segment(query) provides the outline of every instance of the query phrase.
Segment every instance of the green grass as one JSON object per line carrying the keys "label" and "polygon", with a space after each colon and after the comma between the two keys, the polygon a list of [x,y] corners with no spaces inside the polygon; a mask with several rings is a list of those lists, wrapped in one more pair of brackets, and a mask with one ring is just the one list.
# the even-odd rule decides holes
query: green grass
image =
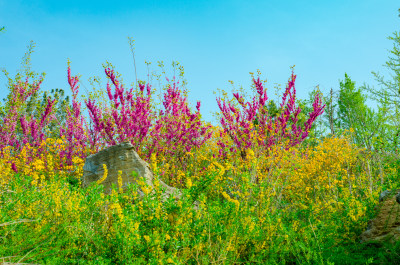
{"label": "green grass", "polygon": [[[139,201],[132,195],[137,186],[130,186],[128,191],[122,194],[115,194],[109,198],[110,202],[119,202],[123,210],[124,220],[120,220],[117,213],[110,214],[109,221],[102,207],[104,200],[100,195],[103,186],[93,185],[86,190],[79,188],[78,183],[67,179],[56,178],[50,183],[57,183],[58,187],[66,186],[65,194],[56,197],[53,193],[38,189],[29,185],[31,178],[24,176],[16,175],[8,190],[13,192],[2,191],[0,197],[1,201],[0,254],[4,261],[37,263],[42,264],[167,264],[169,257],[177,264],[380,264],[400,264],[400,244],[395,245],[361,244],[354,239],[342,238],[340,233],[359,234],[364,230],[356,225],[348,227],[351,231],[340,231],[340,222],[344,222],[345,212],[337,212],[324,217],[323,222],[316,224],[311,208],[287,211],[283,209],[272,212],[262,211],[267,205],[254,202],[242,202],[239,212],[234,204],[220,197],[211,195],[209,181],[217,175],[212,173],[194,187],[185,191],[181,206],[171,199],[163,205],[157,195],[144,197],[140,211]],[[77,212],[62,206],[58,213],[51,211],[58,202],[68,203],[68,197],[78,198]],[[194,199],[204,202],[198,212],[192,209]],[[303,230],[297,232],[292,225],[296,219]],[[12,208],[27,210],[16,218],[16,212]],[[138,231],[133,231],[128,227],[139,222]],[[255,188],[253,195],[255,199],[262,188]],[[33,221],[27,222],[4,223],[26,219]],[[332,222],[337,223],[336,227],[328,226]],[[156,209],[162,209],[159,217]],[[164,239],[168,233],[170,240]],[[229,243],[233,249],[227,250]],[[150,238],[147,243],[146,236]]]}

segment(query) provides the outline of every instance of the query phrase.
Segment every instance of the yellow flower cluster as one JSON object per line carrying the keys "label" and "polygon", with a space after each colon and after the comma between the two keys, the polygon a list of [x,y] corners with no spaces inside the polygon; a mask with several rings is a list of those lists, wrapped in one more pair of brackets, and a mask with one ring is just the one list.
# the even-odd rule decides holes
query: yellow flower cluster
{"label": "yellow flower cluster", "polygon": [[234,199],[231,198],[226,192],[222,192],[222,196],[230,202],[235,204],[236,208],[236,210],[239,210],[240,202],[238,200]]}
{"label": "yellow flower cluster", "polygon": [[102,184],[100,183],[104,182],[108,175],[108,170],[106,164],[103,164],[103,168],[104,174],[103,172],[103,177],[98,180],[97,183],[98,184]]}
{"label": "yellow flower cluster", "polygon": [[[93,190],[72,189],[66,181],[67,177],[80,178],[84,161],[77,156],[72,159],[72,168],[62,168],[57,153],[64,141],[47,139],[41,148],[46,151],[42,153],[27,144],[19,154],[10,155],[10,148],[3,149],[0,163],[1,179],[1,188],[5,189],[12,184],[16,193],[23,194],[24,200],[0,197],[0,209],[2,216],[16,220],[21,219],[40,220],[28,224],[33,231],[42,231],[49,226],[55,231],[60,224],[64,224],[71,238],[81,238],[78,227],[85,226],[88,239],[98,233],[105,241],[105,249],[119,240],[131,248],[146,249],[154,259],[162,263],[175,263],[203,255],[212,260],[213,249],[223,249],[225,259],[241,256],[251,244],[255,253],[290,248],[293,234],[299,240],[307,240],[305,234],[318,226],[321,230],[328,225],[330,230],[324,234],[338,239],[339,230],[343,238],[355,240],[355,232],[366,226],[367,203],[372,206],[379,193],[378,184],[386,173],[383,169],[381,177],[371,174],[366,158],[360,158],[360,151],[346,138],[326,138],[313,148],[299,147],[285,149],[287,143],[281,143],[264,150],[255,144],[258,140],[255,134],[250,149],[229,153],[221,159],[218,155],[217,140],[224,141],[228,147],[234,147],[232,139],[219,128],[215,128],[216,134],[203,147],[185,154],[181,161],[170,161],[168,157],[152,155],[150,163],[155,176],[153,187],[148,186],[142,178],[137,183],[146,196],[139,199],[136,193],[130,194],[124,190],[122,172],[118,171],[118,187],[108,195],[93,194]],[[159,179],[182,189],[188,189],[183,199],[176,202],[161,202]],[[196,199],[200,204],[196,211],[186,200],[190,199],[197,187],[203,187],[202,181],[209,181]],[[69,247],[78,249],[86,247],[87,242],[72,239]],[[109,171],[104,163],[102,178],[97,181],[97,185],[104,183]],[[218,204],[221,198],[228,202],[230,212],[225,214],[226,204]],[[20,174],[15,174],[11,168],[13,162]],[[388,168],[392,175],[396,169]],[[6,208],[10,200],[13,207]],[[302,212],[310,212],[303,217]],[[340,224],[333,220],[341,219]],[[177,250],[176,245],[183,246]]]}

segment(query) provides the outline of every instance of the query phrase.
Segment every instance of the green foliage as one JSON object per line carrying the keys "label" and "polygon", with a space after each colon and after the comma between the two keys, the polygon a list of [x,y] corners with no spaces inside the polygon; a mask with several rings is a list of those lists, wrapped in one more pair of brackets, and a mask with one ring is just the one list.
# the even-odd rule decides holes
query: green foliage
{"label": "green foliage", "polygon": [[353,142],[359,146],[371,150],[377,150],[383,148],[382,146],[383,142],[387,142],[387,137],[392,129],[387,123],[388,119],[386,103],[382,101],[378,106],[378,110],[376,111],[367,106],[367,96],[366,91],[362,88],[356,88],[355,82],[345,73],[345,78],[339,84],[339,91],[335,92],[331,89],[330,94],[324,98],[325,104],[326,102],[325,124],[329,127],[331,135],[340,135],[345,131],[350,129],[354,131],[352,138]]}
{"label": "green foliage", "polygon": [[390,109],[396,108],[397,110],[400,106],[400,37],[399,32],[394,32],[393,35],[388,37],[389,40],[393,41],[393,45],[392,49],[389,54],[388,61],[383,65],[388,71],[390,73],[391,79],[386,79],[383,75],[378,72],[372,72],[375,78],[379,85],[379,88],[377,89],[373,87],[366,87],[372,94],[375,99],[380,100],[387,100],[390,107]]}
{"label": "green foliage", "polygon": [[353,140],[357,145],[368,148],[370,151],[373,147],[372,138],[377,135],[379,129],[384,121],[383,112],[377,114],[366,105],[366,97],[361,90],[356,88],[354,83],[346,73],[344,81],[340,81],[340,88],[338,102],[338,119],[337,123],[340,130],[346,130],[353,129],[355,132],[353,138]]}
{"label": "green foliage", "polygon": [[344,129],[348,129],[352,128],[356,125],[356,121],[360,119],[365,113],[367,108],[365,104],[366,99],[359,89],[355,89],[355,82],[352,81],[349,76],[345,72],[345,80],[340,82],[340,87],[338,105],[339,108],[338,113],[339,119],[338,126]]}
{"label": "green foliage", "polygon": [[[330,135],[337,135],[350,128],[354,130],[353,138],[353,142],[362,147],[382,153],[396,153],[399,145],[400,126],[400,38],[398,31],[388,38],[394,42],[393,47],[390,52],[389,59],[384,66],[390,73],[391,79],[387,79],[379,73],[373,72],[375,78],[379,85],[378,89],[366,85],[356,88],[355,84],[346,73],[345,79],[340,82],[340,88],[338,92],[331,89],[330,94],[324,99],[327,106],[325,110],[325,123],[330,130]],[[377,110],[368,107],[366,101],[370,98],[377,103]]]}
{"label": "green foliage", "polygon": [[399,32],[394,32],[393,35],[387,38],[393,42],[393,46],[389,53],[388,59],[383,66],[388,71],[390,78],[388,79],[383,75],[377,72],[372,72],[378,84],[378,88],[372,87],[368,85],[364,85],[362,88],[371,93],[373,99],[380,103],[380,107],[387,117],[384,129],[380,136],[381,148],[389,149],[392,152],[397,152],[399,146],[400,124],[400,37]]}

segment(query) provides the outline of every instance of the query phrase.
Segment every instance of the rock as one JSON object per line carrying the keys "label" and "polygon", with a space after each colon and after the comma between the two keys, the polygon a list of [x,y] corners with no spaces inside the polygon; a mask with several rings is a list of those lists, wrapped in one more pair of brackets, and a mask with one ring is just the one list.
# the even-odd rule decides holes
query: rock
{"label": "rock", "polygon": [[385,190],[381,193],[379,199],[379,205],[376,207],[377,215],[375,218],[369,221],[367,230],[361,234],[361,242],[382,242],[387,240],[392,243],[400,240],[400,190],[392,191]]}
{"label": "rock", "polygon": [[392,191],[390,190],[386,190],[382,192],[381,191],[379,198],[379,203],[381,203],[386,197],[392,193]]}
{"label": "rock", "polygon": [[[125,191],[126,186],[131,183],[137,183],[140,177],[143,177],[147,185],[153,188],[154,187],[153,183],[154,179],[152,172],[148,163],[141,159],[130,142],[124,142],[107,148],[87,157],[83,168],[82,187],[86,187],[102,178],[104,173],[103,164],[105,164],[108,171],[107,178],[100,184],[104,186],[104,194],[111,194],[111,185],[114,183],[118,188],[118,171],[122,170],[122,187]],[[160,185],[165,191],[162,200],[165,201],[171,196],[180,199],[182,195],[181,191],[164,183],[163,181],[159,180]],[[140,197],[144,196],[143,190],[139,190]],[[135,177],[132,172],[138,173]]]}

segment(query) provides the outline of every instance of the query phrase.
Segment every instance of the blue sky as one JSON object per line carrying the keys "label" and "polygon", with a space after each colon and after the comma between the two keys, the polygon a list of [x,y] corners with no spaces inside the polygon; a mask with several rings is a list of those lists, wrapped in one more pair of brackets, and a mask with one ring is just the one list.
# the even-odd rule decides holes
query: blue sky
{"label": "blue sky", "polygon": [[[393,43],[386,38],[399,29],[400,21],[398,15],[399,1],[395,0],[275,1],[217,1],[142,1],[40,1],[0,0],[0,26],[6,26],[6,31],[0,34],[0,67],[14,75],[20,67],[21,60],[31,39],[37,44],[32,59],[32,69],[40,73],[45,71],[46,77],[41,89],[63,88],[70,95],[67,79],[67,58],[71,60],[72,73],[81,75],[82,86],[90,89],[88,78],[95,76],[102,76],[105,89],[105,77],[102,64],[109,60],[121,74],[128,88],[135,79],[133,61],[127,38],[129,36],[135,40],[135,51],[138,79],[147,80],[146,60],[152,62],[151,69],[159,72],[157,61],[164,61],[168,76],[172,78],[171,61],[178,61],[185,69],[185,77],[188,82],[189,100],[193,107],[198,99],[202,102],[201,112],[204,120],[214,122],[211,112],[219,111],[214,93],[219,88],[231,93],[232,87],[227,80],[233,80],[236,86],[250,90],[251,78],[249,73],[260,69],[262,78],[267,79],[268,94],[272,99],[275,84],[285,85],[291,73],[290,66],[295,65],[297,97],[306,98],[317,84],[324,93],[331,88],[338,89],[339,79],[343,79],[346,71],[358,86],[363,84],[376,85],[371,71],[385,72],[382,66],[388,58],[388,52]],[[5,98],[8,93],[4,76],[0,75],[0,99]],[[81,87],[80,94],[86,92]]]}

